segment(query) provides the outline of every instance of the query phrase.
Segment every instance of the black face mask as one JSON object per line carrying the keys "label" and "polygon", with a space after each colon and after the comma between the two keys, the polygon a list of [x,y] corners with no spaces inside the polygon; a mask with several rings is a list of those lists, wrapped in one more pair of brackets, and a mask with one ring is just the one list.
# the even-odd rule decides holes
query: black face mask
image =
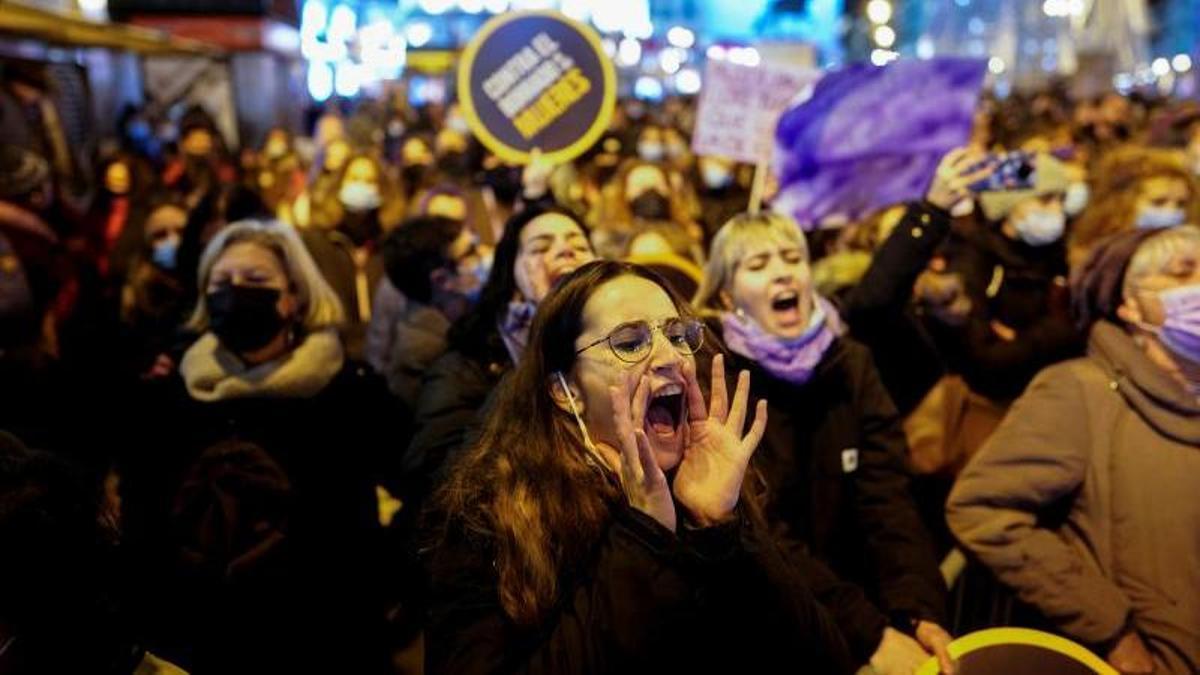
{"label": "black face mask", "polygon": [[438,168],[444,173],[450,176],[459,177],[466,176],[470,171],[470,160],[465,152],[451,151],[443,154],[438,160]]}
{"label": "black face mask", "polygon": [[210,328],[224,346],[235,353],[253,352],[263,348],[279,335],[285,326],[285,319],[279,313],[277,306],[281,293],[278,289],[231,285],[227,285],[207,294],[207,306],[210,317]]}
{"label": "black face mask", "polygon": [[339,229],[357,246],[362,246],[378,238],[382,231],[379,219],[378,208],[363,212],[353,212],[347,211]]}
{"label": "black face mask", "polygon": [[428,167],[421,165],[410,165],[403,167],[402,172],[404,187],[410,196],[423,186],[424,181],[428,171]]}
{"label": "black face mask", "polygon": [[670,205],[668,197],[654,190],[643,193],[629,203],[632,214],[643,219],[661,220],[670,218]]}

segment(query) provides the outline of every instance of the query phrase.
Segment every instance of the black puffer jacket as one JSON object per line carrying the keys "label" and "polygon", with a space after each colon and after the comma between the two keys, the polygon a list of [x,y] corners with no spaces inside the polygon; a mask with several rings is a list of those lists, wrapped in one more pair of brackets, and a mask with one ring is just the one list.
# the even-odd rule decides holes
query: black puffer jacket
{"label": "black puffer jacket", "polygon": [[419,515],[419,510],[449,467],[449,462],[478,428],[480,414],[493,390],[511,366],[495,362],[484,363],[458,351],[450,351],[437,359],[422,375],[420,391],[414,413],[414,435],[402,459],[400,492],[409,515],[414,518]]}
{"label": "black puffer jacket", "polygon": [[946,593],[927,531],[922,524],[909,491],[909,478],[904,462],[906,447],[897,412],[882,384],[867,349],[850,339],[839,338],[829,347],[811,380],[799,386],[776,378],[746,358],[734,354],[730,364],[736,369],[750,369],[753,398],[767,398],[769,410],[767,431],[753,461],[768,483],[768,519],[795,551],[809,553],[816,561],[797,555],[792,558],[812,582],[818,597],[834,616],[859,664],[865,663],[878,646],[884,628],[891,624],[900,629],[910,629],[912,619],[926,619],[945,625]]}
{"label": "black puffer jacket", "polygon": [[451,531],[430,562],[433,587],[431,620],[427,630],[427,672],[472,675],[487,673],[778,673],[850,673],[848,654],[841,637],[802,579],[784,564],[779,552],[742,517],[714,528],[693,531],[682,527],[678,536],[640,512],[619,504],[613,506],[613,518],[596,549],[594,558],[560,586],[563,590],[559,605],[535,628],[520,628],[507,618],[499,605],[492,544],[485,538]]}
{"label": "black puffer jacket", "polygon": [[909,206],[899,224],[875,253],[869,268],[856,287],[848,293],[840,309],[854,338],[870,349],[883,383],[902,415],[911,412],[946,372],[945,358],[927,327],[927,321],[916,312],[912,302],[913,288],[919,276],[942,247],[951,231],[950,214],[927,203],[914,203]]}

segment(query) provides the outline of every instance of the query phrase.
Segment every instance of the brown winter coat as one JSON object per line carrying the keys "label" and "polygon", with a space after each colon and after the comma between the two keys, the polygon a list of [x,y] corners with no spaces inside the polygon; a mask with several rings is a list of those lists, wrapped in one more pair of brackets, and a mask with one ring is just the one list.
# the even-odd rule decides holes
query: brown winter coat
{"label": "brown winter coat", "polygon": [[1069,636],[1094,647],[1113,639],[1130,619],[1145,641],[1160,673],[1200,673],[1200,402],[1147,358],[1126,333],[1111,323],[1099,322],[1092,331],[1088,356],[1049,367],[1036,378],[993,436],[962,472],[947,502],[947,522],[962,544]]}

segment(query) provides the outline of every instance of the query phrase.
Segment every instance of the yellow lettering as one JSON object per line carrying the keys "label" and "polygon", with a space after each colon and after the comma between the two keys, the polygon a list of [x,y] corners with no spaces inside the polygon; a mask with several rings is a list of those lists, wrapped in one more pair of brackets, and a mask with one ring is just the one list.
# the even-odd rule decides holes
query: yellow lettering
{"label": "yellow lettering", "polygon": [[518,131],[525,139],[529,139],[561,117],[572,106],[591,90],[591,82],[584,76],[579,68],[573,68],[557,81],[534,102],[515,117],[513,122]]}

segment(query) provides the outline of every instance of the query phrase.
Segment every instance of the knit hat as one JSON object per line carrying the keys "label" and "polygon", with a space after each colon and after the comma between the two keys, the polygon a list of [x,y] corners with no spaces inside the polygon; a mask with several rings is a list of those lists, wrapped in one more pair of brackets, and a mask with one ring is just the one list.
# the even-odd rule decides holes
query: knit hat
{"label": "knit hat", "polygon": [[44,159],[33,153],[15,145],[3,144],[0,148],[0,199],[15,199],[31,193],[49,179],[50,173],[49,165]]}
{"label": "knit hat", "polygon": [[979,200],[985,216],[992,221],[1000,221],[1007,217],[1017,205],[1029,199],[1049,194],[1065,192],[1069,184],[1065,165],[1050,154],[1037,154],[1034,160],[1034,188],[1024,190],[1012,190],[990,191],[980,193]]}
{"label": "knit hat", "polygon": [[1124,301],[1123,289],[1125,274],[1131,259],[1142,244],[1150,238],[1164,231],[1160,229],[1134,229],[1110,235],[1097,243],[1083,264],[1072,271],[1070,283],[1072,311],[1078,327],[1085,330],[1094,322],[1102,319],[1117,321],[1116,311]]}

